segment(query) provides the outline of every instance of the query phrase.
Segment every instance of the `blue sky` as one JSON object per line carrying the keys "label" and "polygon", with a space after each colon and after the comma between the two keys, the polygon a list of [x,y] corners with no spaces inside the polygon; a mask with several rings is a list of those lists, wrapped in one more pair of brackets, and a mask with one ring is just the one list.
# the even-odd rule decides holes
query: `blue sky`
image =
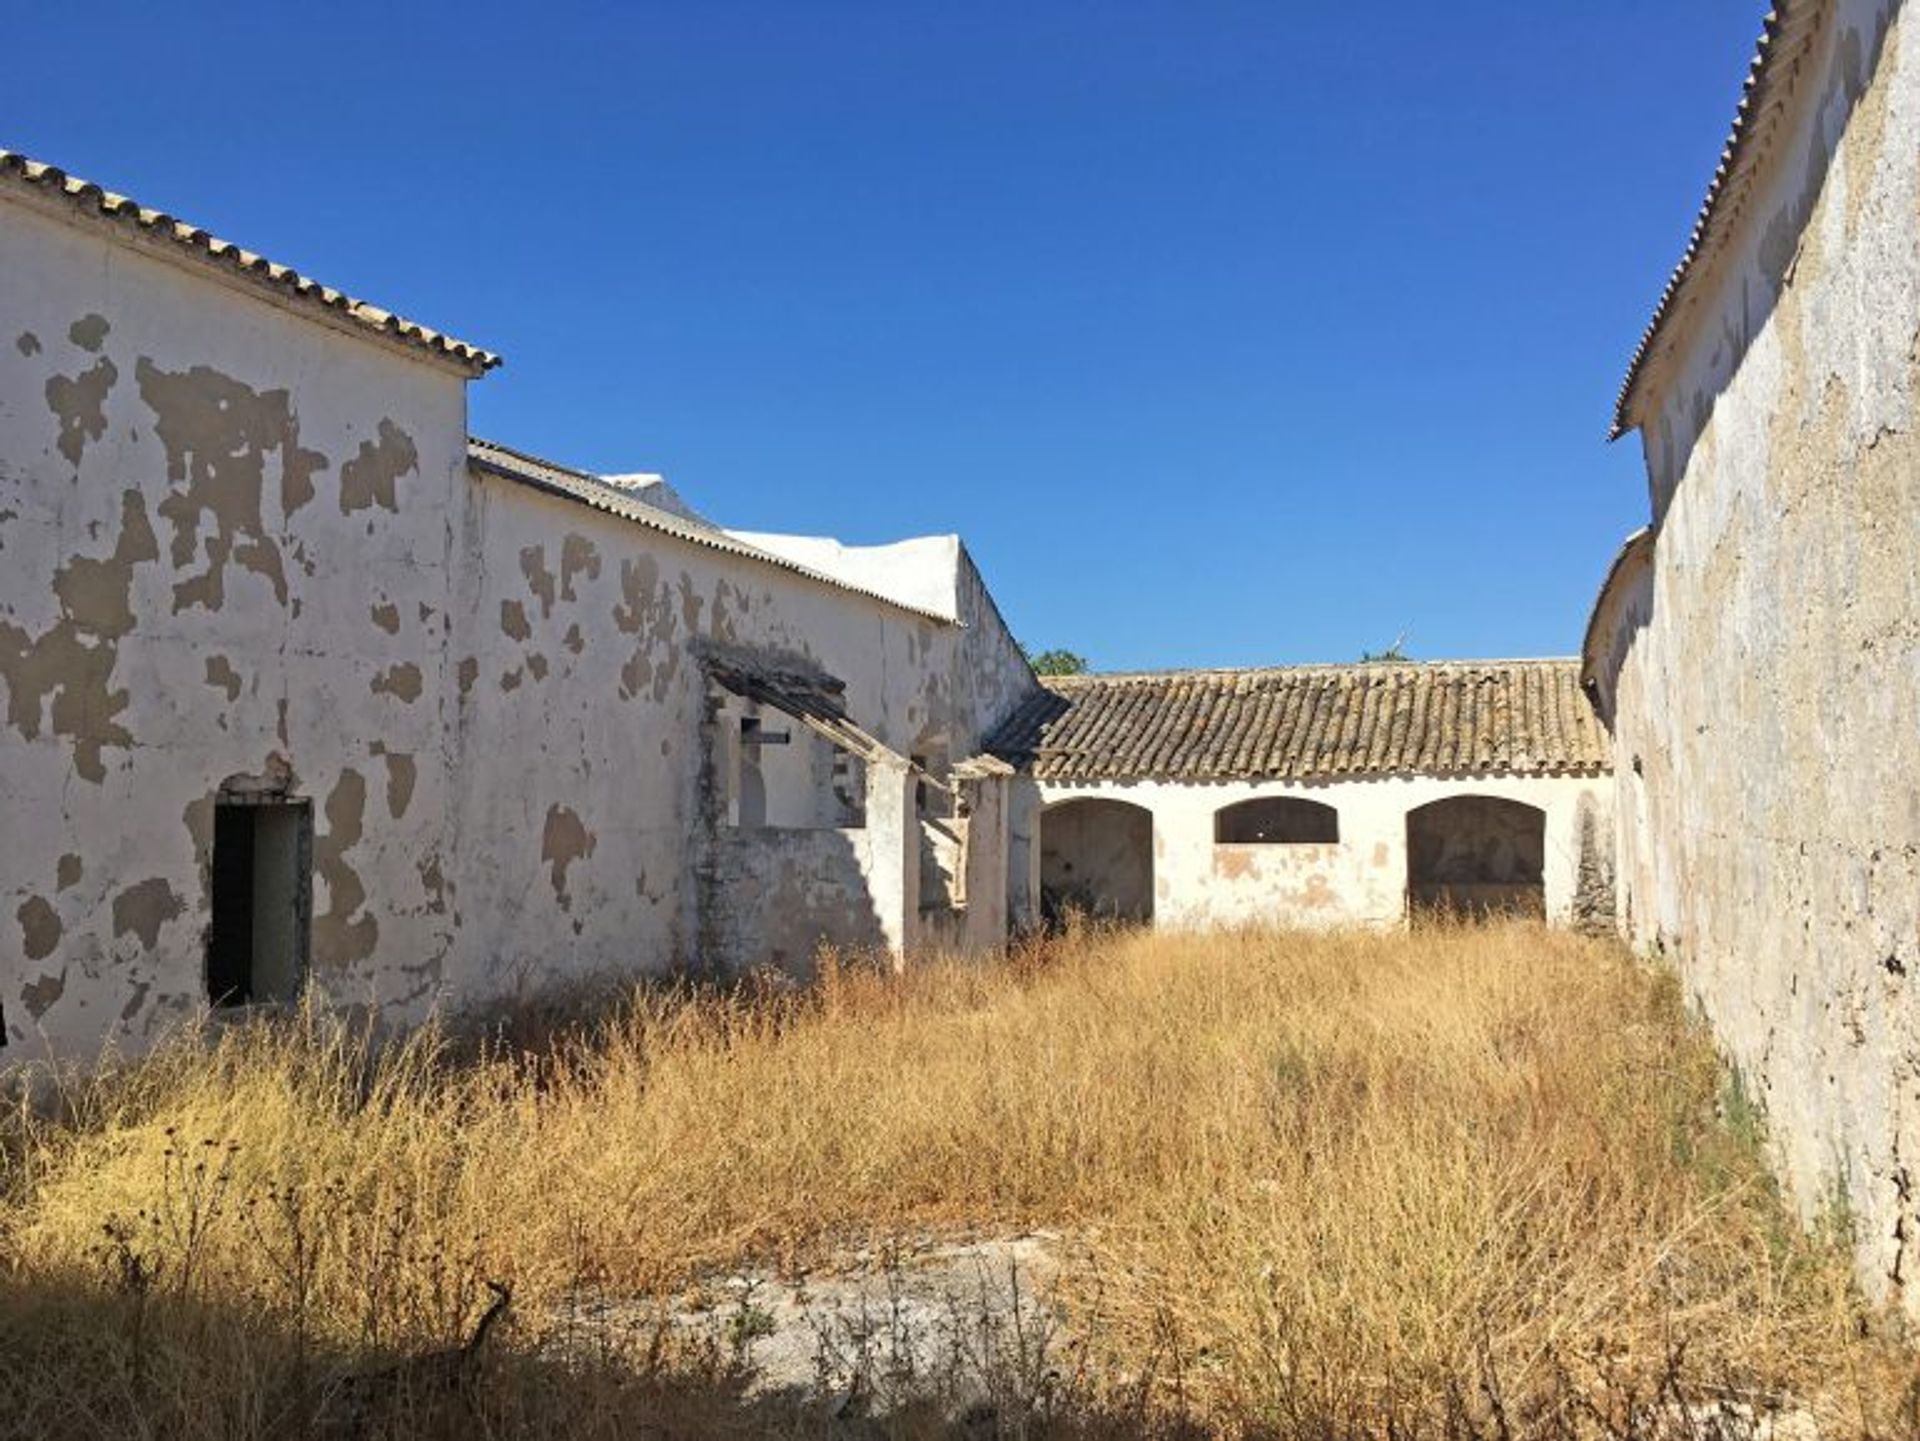
{"label": "blue sky", "polygon": [[537,5],[38,6],[13,18],[4,145],[48,160],[508,357],[471,395],[474,431],[591,470],[657,469],[720,523],[869,540],[960,530],[1022,639],[1081,650],[1103,669],[1347,660],[1397,638],[1417,657],[1572,653],[1608,558],[1647,510],[1637,440],[1603,444],[1613,393],[1712,173],[1765,6],[1757,0],[1328,5],[1109,0],[712,0],[595,6]]}

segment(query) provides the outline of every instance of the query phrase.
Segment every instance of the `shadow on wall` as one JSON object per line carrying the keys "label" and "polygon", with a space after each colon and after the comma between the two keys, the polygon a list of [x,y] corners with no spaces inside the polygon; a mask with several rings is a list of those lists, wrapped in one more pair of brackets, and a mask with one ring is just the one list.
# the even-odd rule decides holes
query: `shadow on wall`
{"label": "shadow on wall", "polygon": [[805,982],[814,978],[816,956],[823,945],[863,954],[887,949],[888,941],[873,895],[870,874],[872,833],[862,829],[773,828],[721,828],[714,837],[711,886],[715,900],[703,922],[699,961],[704,970],[726,977],[770,967]]}
{"label": "shadow on wall", "polygon": [[1150,811],[1136,804],[1111,799],[1087,798],[1063,801],[1047,807],[1040,815],[1040,865],[1043,921],[1054,925],[1071,910],[1106,919],[1145,923],[1152,920],[1154,907],[1153,817]]}
{"label": "shadow on wall", "polygon": [[1410,915],[1435,912],[1477,915],[1497,912],[1544,916],[1545,812],[1537,807],[1498,797],[1469,795],[1444,798],[1410,810],[1405,818],[1408,868],[1407,902]]}
{"label": "shadow on wall", "polygon": [[[1666,425],[1652,425],[1649,443],[1651,512],[1657,526],[1722,393],[1738,371],[1751,345],[1767,326],[1800,253],[1800,242],[1824,187],[1833,159],[1877,68],[1895,6],[1879,17],[1871,36],[1849,28],[1830,41],[1839,47],[1829,88],[1823,94],[1790,97],[1777,120],[1790,135],[1794,114],[1810,104],[1821,118],[1814,140],[1806,153],[1788,156],[1786,164],[1797,165],[1797,183],[1781,207],[1762,222],[1756,258],[1760,285],[1744,285],[1741,320],[1723,331],[1706,387],[1691,396],[1686,410],[1686,434],[1676,436]],[[1833,29],[1839,7],[1829,7],[1821,29]],[[1819,55],[1829,40],[1823,34],[1812,52]],[[1806,72],[1816,75],[1822,71],[1810,63]]]}

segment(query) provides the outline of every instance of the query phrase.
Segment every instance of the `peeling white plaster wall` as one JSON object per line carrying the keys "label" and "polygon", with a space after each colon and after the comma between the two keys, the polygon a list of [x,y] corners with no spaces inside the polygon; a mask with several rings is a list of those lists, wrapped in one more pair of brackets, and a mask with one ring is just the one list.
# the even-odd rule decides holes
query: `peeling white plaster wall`
{"label": "peeling white plaster wall", "polygon": [[[763,905],[764,926],[711,926],[707,685],[693,652],[703,641],[793,660],[845,682],[845,706],[861,727],[904,755],[926,733],[965,756],[1035,683],[959,547],[943,542],[943,589],[965,625],[944,623],[772,564],[725,554],[487,473],[468,472],[463,374],[362,333],[349,333],[96,225],[9,196],[0,200],[0,876],[0,991],[12,1059],[43,1049],[90,1055],[108,1038],[133,1051],[203,1004],[213,795],[225,778],[287,766],[315,814],[311,976],[327,996],[405,1024],[440,1002],[466,1003],[575,976],[692,966],[735,971],[802,952],[807,922]],[[887,781],[910,800],[869,806],[843,915],[871,904],[884,945],[918,943],[917,835],[904,769]],[[826,840],[727,836],[732,868],[809,878],[819,902]],[[1005,918],[973,911],[965,926],[1004,934]]]}
{"label": "peeling white plaster wall", "polygon": [[1615,724],[1622,906],[1635,941],[1668,952],[1768,1116],[1771,1142],[1791,1192],[1809,1218],[1843,1203],[1857,1229],[1861,1275],[1871,1290],[1920,1311],[1914,1166],[1920,1158],[1920,688],[1920,444],[1913,411],[1920,380],[1920,23],[1891,0],[1845,0],[1804,76],[1798,113],[1731,253],[1716,261],[1678,359],[1652,378],[1643,440],[1658,523],[1650,563],[1626,568],[1602,602],[1599,626],[1611,654],[1600,679]]}
{"label": "peeling white plaster wall", "polygon": [[314,809],[314,975],[339,1000],[405,1003],[432,990],[452,944],[443,818],[452,807],[455,757],[443,725],[452,685],[445,635],[465,486],[465,385],[459,372],[341,331],[23,201],[0,204],[0,758],[0,981],[12,1056],[41,1043],[90,1054],[107,1037],[135,1050],[201,1003],[213,794],[223,779],[285,760]]}
{"label": "peeling white plaster wall", "polygon": [[[1311,785],[1253,782],[1198,784],[1155,782],[1040,785],[1028,805],[1044,808],[1079,799],[1105,799],[1143,807],[1153,815],[1153,919],[1156,927],[1193,928],[1260,923],[1311,927],[1398,922],[1405,914],[1407,874],[1406,814],[1431,801],[1469,795],[1490,796],[1524,803],[1545,812],[1544,896],[1548,920],[1562,925],[1575,921],[1584,834],[1592,834],[1603,851],[1612,837],[1610,776],[1473,779],[1393,778]],[[1333,806],[1339,814],[1339,842],[1334,844],[1216,844],[1214,824],[1217,811],[1251,798],[1292,796]],[[1041,839],[1031,847],[1025,906],[1036,908],[1047,813],[1043,808],[1030,821]],[[1583,811],[1595,819],[1583,828]]]}

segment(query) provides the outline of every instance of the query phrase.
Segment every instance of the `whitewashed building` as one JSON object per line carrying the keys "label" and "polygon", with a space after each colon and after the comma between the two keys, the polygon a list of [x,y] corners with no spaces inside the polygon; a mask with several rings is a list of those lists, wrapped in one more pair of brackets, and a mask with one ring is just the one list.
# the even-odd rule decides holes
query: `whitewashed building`
{"label": "whitewashed building", "polygon": [[1036,685],[967,555],[951,537],[912,546],[910,586],[866,551],[836,557],[881,579],[841,578],[703,523],[655,477],[600,478],[468,438],[465,386],[498,363],[488,352],[395,317],[52,168],[0,152],[0,995],[0,1035],[12,1056],[141,1044],[203,1006],[283,1002],[307,987],[393,1020],[599,972],[807,966],[821,941],[905,952],[923,943],[994,944],[1006,934],[1004,775],[963,762]]}
{"label": "whitewashed building", "polygon": [[1669,957],[1767,1117],[1769,1139],[1788,1190],[1808,1217],[1846,1213],[1866,1287],[1920,1314],[1920,954],[1920,304],[1920,18],[1896,0],[1778,0],[1770,13],[1729,140],[1688,244],[1631,364],[1615,411],[1615,434],[1638,433],[1646,464],[1650,523],[1623,546],[1596,604],[1585,645],[1587,676],[1614,739],[1622,925],[1635,944]]}
{"label": "whitewashed building", "polygon": [[1577,660],[1393,663],[1051,678],[988,743],[1022,778],[1015,846],[1020,914],[1076,906],[1089,912],[1182,927],[1260,923],[1311,926],[1395,922],[1423,906],[1458,910],[1517,909],[1564,923],[1611,924],[1611,785],[1607,741],[1580,686]]}
{"label": "whitewashed building", "polygon": [[499,363],[490,353],[371,306],[53,168],[0,151],[0,1060],[142,1047],[184,1017],[315,994],[391,1023],[607,973],[808,971],[822,945],[892,954],[992,947],[1064,903],[1169,924],[1384,922],[1422,904],[1517,905],[1563,920],[1606,910],[1606,789],[1595,732],[1569,663],[1360,667],[1038,683],[956,536],[864,547],[714,526],[654,474],[596,475],[468,436],[465,387]]}

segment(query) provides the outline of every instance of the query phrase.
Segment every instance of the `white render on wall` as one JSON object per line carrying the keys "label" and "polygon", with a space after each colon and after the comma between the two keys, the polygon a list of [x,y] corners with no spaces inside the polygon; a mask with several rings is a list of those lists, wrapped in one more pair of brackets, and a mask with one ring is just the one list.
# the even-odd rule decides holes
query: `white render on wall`
{"label": "white render on wall", "polygon": [[[1036,787],[1037,826],[1044,835],[1046,808],[1080,799],[1111,800],[1143,807],[1153,816],[1154,925],[1180,929],[1263,924],[1309,927],[1396,924],[1406,915],[1406,813],[1432,801],[1474,795],[1517,801],[1545,812],[1544,894],[1548,921],[1566,925],[1576,919],[1584,809],[1592,815],[1602,842],[1610,835],[1612,778],[1605,776],[1472,778],[1390,777],[1311,785],[1251,781],[1208,783],[1153,781],[1089,784],[1044,783]],[[1252,799],[1286,796],[1332,805],[1340,816],[1337,844],[1217,844],[1213,822],[1219,809]],[[1026,884],[1038,895],[1041,846],[1033,847]]]}
{"label": "white render on wall", "polygon": [[1636,945],[1668,955],[1767,1118],[1769,1143],[1789,1193],[1809,1220],[1846,1208],[1864,1286],[1920,1315],[1920,1212],[1912,1173],[1920,1131],[1920,736],[1913,719],[1920,706],[1920,508],[1914,490],[1920,451],[1920,22],[1894,0],[1842,0],[1822,11],[1796,5],[1792,17],[1814,27],[1806,58],[1776,71],[1781,91],[1749,117],[1778,116],[1781,129],[1757,167],[1721,251],[1700,256],[1666,350],[1640,380],[1637,407],[1655,525],[1623,551],[1595,610],[1586,661],[1615,734],[1622,924]]}
{"label": "white render on wall", "polygon": [[[929,734],[963,755],[1036,684],[962,549],[945,537],[908,550],[950,622],[761,557],[673,533],[469,464],[463,367],[240,280],[71,205],[11,186],[0,191],[0,896],[0,992],[7,1056],[138,1050],[206,1005],[213,809],[225,781],[307,803],[312,813],[310,982],[323,996],[395,1023],[572,978],[692,968],[719,974],[805,960],[817,940],[910,949],[930,927],[975,937],[1005,935],[1004,897],[989,887],[965,917],[923,916],[917,890],[921,838],[904,757]],[[867,765],[867,824],[836,847],[777,828],[730,828],[718,802],[713,718],[726,703],[701,659],[714,646],[832,679],[847,713],[893,761]],[[758,876],[753,923],[719,913],[728,877]]]}

